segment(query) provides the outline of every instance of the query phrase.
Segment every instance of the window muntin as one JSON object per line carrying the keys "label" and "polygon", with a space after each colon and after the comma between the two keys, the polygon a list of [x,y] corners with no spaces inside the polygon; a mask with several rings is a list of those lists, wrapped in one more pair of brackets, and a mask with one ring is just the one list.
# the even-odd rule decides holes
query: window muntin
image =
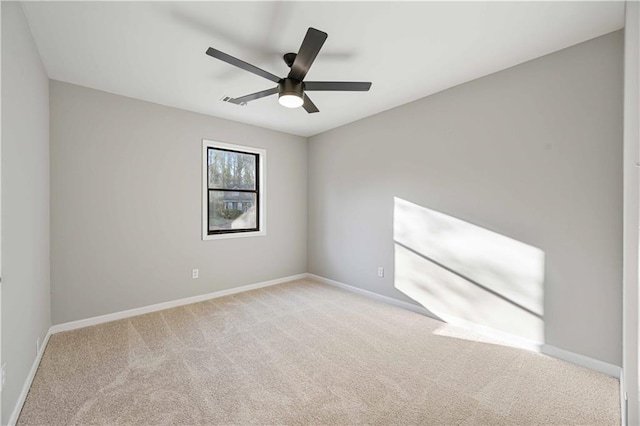
{"label": "window muntin", "polygon": [[266,235],[264,223],[264,167],[266,155],[266,151],[261,149],[203,140],[203,239],[230,238],[234,237]]}

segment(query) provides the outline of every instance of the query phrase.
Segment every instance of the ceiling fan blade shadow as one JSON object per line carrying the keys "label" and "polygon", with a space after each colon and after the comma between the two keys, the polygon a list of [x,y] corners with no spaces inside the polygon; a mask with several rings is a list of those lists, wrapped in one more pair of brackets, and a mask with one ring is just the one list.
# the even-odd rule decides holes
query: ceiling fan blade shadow
{"label": "ceiling fan blade shadow", "polygon": [[319,112],[319,110],[306,94],[304,94],[303,99],[303,108],[309,113],[315,113]]}
{"label": "ceiling fan blade shadow", "polygon": [[277,86],[273,88],[261,91],[247,95],[237,98],[233,98],[226,100],[228,102],[240,105],[245,103],[275,94],[277,94],[279,90]]}
{"label": "ceiling fan blade shadow", "polygon": [[260,23],[266,23],[263,29],[260,33],[267,36],[259,38],[259,43],[255,43],[246,39],[242,38],[243,34],[239,31],[230,31],[222,29],[211,20],[207,18],[206,14],[199,14],[187,13],[179,6],[175,8],[171,11],[171,15],[174,19],[187,28],[194,30],[214,39],[213,41],[222,39],[233,44],[239,48],[245,50],[249,50],[258,54],[263,52],[275,44],[279,30],[285,27],[290,18],[291,12],[291,5],[287,2],[274,2],[267,19],[262,19]]}
{"label": "ceiling fan blade shadow", "polygon": [[369,82],[343,82],[323,81],[317,82],[314,81],[310,82],[304,82],[304,87],[306,91],[368,91],[373,83]]}
{"label": "ceiling fan blade shadow", "polygon": [[[291,6],[282,2],[275,2],[269,14],[269,18],[261,22],[266,22],[265,30],[261,31],[267,37],[260,37],[255,43],[244,37],[242,33],[225,30],[214,24],[203,15],[199,15],[187,13],[178,7],[174,8],[171,12],[173,19],[185,27],[211,38],[213,42],[221,39],[236,46],[241,51],[247,51],[251,53],[252,62],[260,64],[271,64],[278,63],[284,67],[282,60],[282,52],[277,51],[272,47],[277,44],[279,29],[284,27],[291,14]],[[232,71],[226,69],[224,73],[216,74],[216,79],[227,79],[234,75]]]}
{"label": "ceiling fan blade shadow", "polygon": [[267,79],[277,83],[281,80],[281,78],[273,74],[246,62],[225,53],[213,48],[209,47],[206,54],[229,64]]}
{"label": "ceiling fan blade shadow", "polygon": [[288,77],[300,81],[304,79],[314,61],[327,38],[327,33],[318,30],[310,27],[307,32],[295,59],[291,67]]}
{"label": "ceiling fan blade shadow", "polygon": [[[226,31],[218,26],[213,25],[211,21],[207,20],[205,15],[190,14],[178,8],[171,11],[171,17],[181,25],[209,37],[213,40],[224,40],[238,47],[238,50],[247,51],[251,53],[252,62],[260,64],[277,64],[282,65],[283,69],[287,69],[282,59],[286,49],[278,49],[274,46],[283,45],[279,42],[279,29],[283,28],[290,19],[292,8],[289,2],[275,2],[271,12],[264,33],[266,37],[261,38],[259,43],[254,43],[242,37],[242,34],[234,34],[230,31]],[[352,58],[356,55],[354,51],[342,51],[323,52],[323,60],[330,61],[340,61]],[[224,80],[231,78],[234,74],[233,70],[227,69],[223,72],[214,74],[214,78]]]}

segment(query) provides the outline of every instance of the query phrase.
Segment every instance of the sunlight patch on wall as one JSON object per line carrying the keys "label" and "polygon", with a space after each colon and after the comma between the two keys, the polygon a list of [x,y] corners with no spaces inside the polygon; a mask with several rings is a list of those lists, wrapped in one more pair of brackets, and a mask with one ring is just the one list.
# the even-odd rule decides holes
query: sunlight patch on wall
{"label": "sunlight patch on wall", "polygon": [[444,214],[395,197],[394,202],[395,280],[395,287],[446,321],[450,318],[461,319],[499,330],[536,342],[544,343],[544,251],[508,237]]}

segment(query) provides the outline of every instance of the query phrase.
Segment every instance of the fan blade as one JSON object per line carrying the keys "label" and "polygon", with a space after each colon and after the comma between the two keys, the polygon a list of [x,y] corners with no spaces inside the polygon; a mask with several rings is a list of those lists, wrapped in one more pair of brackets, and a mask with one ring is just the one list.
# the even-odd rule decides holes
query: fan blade
{"label": "fan blade", "polygon": [[250,72],[267,79],[277,83],[281,80],[281,78],[257,67],[213,48],[209,47],[206,53],[208,55],[237,67]]}
{"label": "fan blade", "polygon": [[310,27],[307,32],[295,59],[291,67],[288,77],[300,81],[302,81],[308,72],[315,59],[324,43],[327,38],[327,34],[316,29]]}
{"label": "fan blade", "polygon": [[310,91],[367,91],[370,89],[372,82],[341,82],[323,81],[321,82],[305,82],[304,85],[305,90]]}
{"label": "fan blade", "polygon": [[277,86],[274,88],[265,90],[251,94],[243,96],[239,98],[232,98],[225,101],[239,105],[268,96],[278,93],[279,90]]}
{"label": "fan blade", "polygon": [[304,100],[303,107],[308,113],[314,113],[319,112],[318,108],[316,106],[310,99],[306,94],[304,94],[303,99]]}

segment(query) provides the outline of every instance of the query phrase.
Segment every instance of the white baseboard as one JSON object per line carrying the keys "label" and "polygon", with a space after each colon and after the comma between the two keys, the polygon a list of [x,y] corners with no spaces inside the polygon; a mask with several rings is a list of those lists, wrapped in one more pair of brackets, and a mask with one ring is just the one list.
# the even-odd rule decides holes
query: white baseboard
{"label": "white baseboard", "polygon": [[14,426],[17,422],[19,416],[36,373],[39,365],[52,333],[50,328],[44,338],[43,342],[24,383],[20,394],[9,419],[8,426]]}
{"label": "white baseboard", "polygon": [[[491,338],[497,339],[508,345],[544,354],[620,379],[622,372],[621,367],[572,352],[550,345],[525,339],[514,335],[458,318],[446,317],[445,322],[455,326],[469,329]],[[437,320],[441,320],[427,309],[421,306],[389,297],[310,273],[306,275],[311,279],[324,283],[383,302],[403,308],[428,316]]]}
{"label": "white baseboard", "polygon": [[316,281],[334,286],[355,293],[363,295],[367,297],[393,305],[418,313],[428,316],[433,318],[432,314],[422,306],[385,296],[337,281],[313,274],[307,273],[307,277]]}
{"label": "white baseboard", "polygon": [[167,309],[217,298],[248,291],[306,278],[307,273],[300,274],[281,278],[214,292],[160,303],[99,316],[89,318],[55,325],[51,327],[50,332],[53,334],[60,332],[73,330],[126,318]]}
{"label": "white baseboard", "polygon": [[622,368],[612,364],[569,351],[547,344],[543,344],[541,347],[539,352],[562,360],[567,361],[598,372],[620,379],[622,375]]}

